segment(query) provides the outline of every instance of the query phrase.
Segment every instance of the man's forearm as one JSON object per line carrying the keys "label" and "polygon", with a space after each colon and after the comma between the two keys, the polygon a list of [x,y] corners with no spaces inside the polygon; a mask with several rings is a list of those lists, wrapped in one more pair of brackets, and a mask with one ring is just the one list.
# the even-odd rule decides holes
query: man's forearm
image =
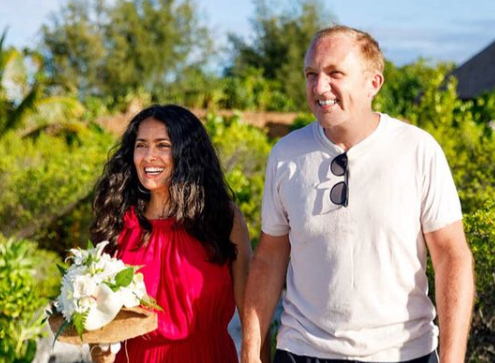
{"label": "man's forearm", "polygon": [[466,253],[464,256],[446,257],[435,270],[436,298],[438,313],[440,332],[440,361],[443,363],[463,363],[465,360],[467,342],[471,319],[474,296],[474,288],[473,261],[470,253]]}
{"label": "man's forearm", "polygon": [[264,339],[268,332],[271,322],[283,285],[283,278],[281,283],[274,278],[276,274],[269,265],[266,260],[262,261],[255,257],[252,263],[246,290],[246,296],[244,308],[244,319],[242,353],[242,362],[245,363],[259,361],[261,348],[264,343]]}
{"label": "man's forearm", "polygon": [[260,352],[271,323],[271,320],[277,304],[284,284],[289,256],[290,250],[288,238],[274,237],[270,237],[267,244],[266,237],[262,237],[254,258],[251,265],[246,288],[244,307],[243,326],[242,363],[260,362]]}

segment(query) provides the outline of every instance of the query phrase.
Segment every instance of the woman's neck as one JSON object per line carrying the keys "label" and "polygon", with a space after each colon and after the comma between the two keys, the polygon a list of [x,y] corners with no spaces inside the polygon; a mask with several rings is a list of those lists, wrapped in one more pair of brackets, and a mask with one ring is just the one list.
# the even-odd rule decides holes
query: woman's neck
{"label": "woman's neck", "polygon": [[145,215],[147,219],[153,220],[154,219],[163,219],[169,217],[169,199],[168,192],[166,195],[161,193],[151,192],[151,198],[146,207]]}

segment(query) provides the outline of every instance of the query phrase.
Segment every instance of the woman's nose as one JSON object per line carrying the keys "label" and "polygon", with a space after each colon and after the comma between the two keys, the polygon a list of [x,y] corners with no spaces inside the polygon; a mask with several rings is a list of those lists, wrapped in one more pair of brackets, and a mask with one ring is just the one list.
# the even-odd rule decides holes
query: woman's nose
{"label": "woman's nose", "polygon": [[146,151],[146,152],[145,156],[146,160],[156,160],[156,151],[154,147],[148,147]]}

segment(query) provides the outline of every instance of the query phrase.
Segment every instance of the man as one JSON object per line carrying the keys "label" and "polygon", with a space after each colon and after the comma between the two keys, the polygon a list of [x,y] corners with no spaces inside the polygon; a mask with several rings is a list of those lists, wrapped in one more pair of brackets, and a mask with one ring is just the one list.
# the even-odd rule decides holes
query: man
{"label": "man", "polygon": [[272,150],[267,167],[262,212],[262,236],[253,261],[247,285],[245,306],[242,363],[259,362],[259,350],[285,282],[286,286],[275,359],[276,363],[357,362],[437,362],[438,330],[434,323],[435,310],[427,295],[426,256],[428,248],[435,272],[435,285],[440,337],[439,353],[441,363],[464,362],[474,291],[472,257],[464,236],[460,203],[445,156],[431,136],[422,130],[372,110],[372,100],[382,86],[384,61],[377,42],[368,34],[345,26],[333,26],[317,33],[306,54],[305,65],[307,101],[318,121],[283,138]]}

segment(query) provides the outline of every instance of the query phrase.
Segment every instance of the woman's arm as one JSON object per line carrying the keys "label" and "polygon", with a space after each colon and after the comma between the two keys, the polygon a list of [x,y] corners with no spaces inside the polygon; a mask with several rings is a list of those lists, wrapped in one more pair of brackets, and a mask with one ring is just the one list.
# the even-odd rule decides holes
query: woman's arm
{"label": "woman's arm", "polygon": [[232,264],[233,287],[235,300],[239,314],[242,317],[244,302],[245,287],[250,263],[252,256],[252,251],[247,226],[243,216],[238,207],[234,205],[234,222],[230,237],[231,241],[237,246],[237,258]]}
{"label": "woman's arm", "polygon": [[[233,287],[236,304],[242,325],[245,289],[249,268],[252,257],[252,250],[247,225],[241,212],[237,206],[233,205],[234,213],[234,222],[230,238],[237,248],[237,257],[232,265]],[[271,360],[270,355],[271,351],[270,336],[268,336],[262,349],[261,354],[261,359],[263,363],[269,363]]]}

